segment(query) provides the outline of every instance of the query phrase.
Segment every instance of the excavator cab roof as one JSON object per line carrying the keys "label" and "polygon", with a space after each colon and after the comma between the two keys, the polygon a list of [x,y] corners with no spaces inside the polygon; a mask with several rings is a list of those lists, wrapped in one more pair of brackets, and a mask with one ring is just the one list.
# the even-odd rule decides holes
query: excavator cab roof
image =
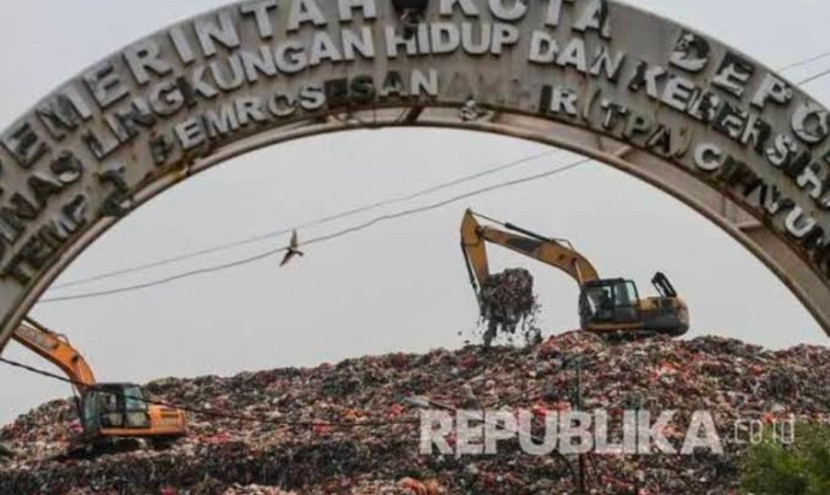
{"label": "excavator cab roof", "polygon": [[611,279],[602,279],[586,282],[583,287],[592,287],[607,286],[616,285],[621,283],[632,282],[631,280],[623,278],[615,278]]}
{"label": "excavator cab roof", "polygon": [[142,386],[132,383],[99,383],[94,386],[94,389],[105,393],[125,395],[132,394],[137,398],[144,400],[145,397]]}
{"label": "excavator cab roof", "polygon": [[100,384],[88,390],[82,397],[81,410],[83,426],[86,435],[93,435],[102,430],[146,430],[152,427],[151,419],[149,413],[149,405],[140,386],[132,384],[120,383],[112,383],[110,384]]}

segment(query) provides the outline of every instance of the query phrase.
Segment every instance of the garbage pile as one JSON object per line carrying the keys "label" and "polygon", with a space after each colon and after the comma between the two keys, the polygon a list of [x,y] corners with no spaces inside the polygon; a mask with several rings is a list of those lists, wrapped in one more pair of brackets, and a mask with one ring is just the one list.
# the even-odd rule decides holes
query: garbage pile
{"label": "garbage pile", "polygon": [[275,487],[267,487],[256,485],[241,486],[241,485],[235,484],[226,490],[222,495],[296,495],[296,492],[287,492]]}
{"label": "garbage pile", "polygon": [[[735,433],[738,421],[757,420],[769,425],[790,417],[821,419],[830,409],[830,348],[803,346],[775,353],[737,341],[711,337],[683,341],[661,339],[613,345],[591,334],[576,332],[554,337],[533,348],[468,346],[458,351],[436,350],[424,355],[396,354],[355,359],[310,369],[282,369],[222,377],[210,376],[194,379],[164,379],[145,387],[152,397],[206,412],[189,416],[191,433],[167,450],[142,450],[81,461],[59,462],[53,459],[65,447],[77,424],[71,401],[60,400],[44,405],[0,429],[0,441],[15,455],[0,457],[0,493],[20,495],[256,495],[457,495],[518,495],[576,493],[574,474],[578,464],[576,456],[534,456],[521,451],[515,441],[505,441],[494,455],[425,455],[420,453],[420,412],[403,399],[418,395],[462,409],[529,410],[539,422],[555,412],[574,410],[580,396],[583,410],[605,409],[613,419],[630,409],[648,410],[655,419],[663,410],[676,410],[678,419],[665,434],[677,448],[693,411],[710,411],[725,452],[721,456],[705,449],[692,455],[601,455],[590,452],[585,458],[587,486],[591,494],[729,494],[737,490],[739,454],[747,447]],[[575,362],[581,367],[578,395]]]}
{"label": "garbage pile", "polygon": [[484,345],[488,348],[499,332],[511,335],[515,334],[520,327],[526,341],[531,343],[540,337],[541,333],[534,323],[540,308],[533,290],[533,277],[528,270],[520,269],[509,269],[500,273],[489,276],[480,289],[480,306],[482,322],[487,326],[483,336]]}

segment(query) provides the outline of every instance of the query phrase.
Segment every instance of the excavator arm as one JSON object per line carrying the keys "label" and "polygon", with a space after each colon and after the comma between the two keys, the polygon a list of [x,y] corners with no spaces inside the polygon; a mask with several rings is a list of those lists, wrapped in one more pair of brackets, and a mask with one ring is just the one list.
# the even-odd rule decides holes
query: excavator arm
{"label": "excavator arm", "polygon": [[[461,225],[461,245],[472,284],[477,291],[490,275],[486,243],[491,243],[501,246],[559,269],[571,276],[580,286],[599,279],[598,272],[588,260],[564,241],[547,238],[508,223],[502,223],[467,210]],[[492,227],[482,226],[476,218],[482,218],[502,226],[506,231]]]}
{"label": "excavator arm", "polygon": [[26,318],[13,334],[12,338],[17,342],[61,369],[72,382],[79,394],[83,395],[88,389],[97,383],[90,367],[84,358],[70,343],[67,338],[44,327],[30,318]]}

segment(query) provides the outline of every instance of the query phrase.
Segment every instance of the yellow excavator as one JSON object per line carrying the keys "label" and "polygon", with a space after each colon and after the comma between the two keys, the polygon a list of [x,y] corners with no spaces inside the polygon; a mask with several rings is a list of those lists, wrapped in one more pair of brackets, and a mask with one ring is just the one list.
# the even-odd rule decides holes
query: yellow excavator
{"label": "yellow excavator", "polygon": [[[687,304],[681,299],[666,276],[658,271],[652,282],[660,296],[641,299],[635,282],[621,278],[602,279],[593,265],[566,240],[548,238],[525,229],[478,214],[467,209],[461,225],[461,244],[471,282],[477,294],[490,276],[486,244],[491,243],[535,259],[563,271],[576,280],[581,289],[579,300],[580,321],[583,330],[610,336],[631,336],[638,337],[657,334],[675,337],[685,334],[691,326]],[[500,226],[504,229],[480,225],[479,218]]]}
{"label": "yellow excavator", "polygon": [[11,338],[61,369],[71,382],[78,397],[77,406],[83,433],[78,444],[72,449],[73,455],[104,453],[134,449],[139,439],[149,441],[154,447],[161,448],[182,437],[187,435],[187,421],[184,412],[176,408],[150,404],[141,386],[128,383],[98,383],[87,361],[70,343],[66,337],[50,330],[27,317],[16,330]]}

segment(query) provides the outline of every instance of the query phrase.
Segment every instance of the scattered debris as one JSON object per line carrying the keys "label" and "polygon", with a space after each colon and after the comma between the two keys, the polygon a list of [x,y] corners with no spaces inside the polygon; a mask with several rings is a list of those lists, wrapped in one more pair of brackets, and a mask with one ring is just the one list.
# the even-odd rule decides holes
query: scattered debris
{"label": "scattered debris", "polygon": [[0,462],[4,458],[10,457],[14,457],[15,455],[13,451],[6,445],[4,443],[0,443]]}
{"label": "scattered debris", "polygon": [[486,116],[489,112],[478,103],[474,98],[469,97],[459,112],[459,116],[461,120],[466,122],[479,120]]}
{"label": "scattered debris", "polygon": [[255,485],[242,486],[237,484],[235,484],[228,489],[221,495],[297,495],[296,492],[292,492],[284,491],[278,488]]}
{"label": "scattered debris", "polygon": [[489,347],[500,331],[514,336],[520,327],[527,343],[533,343],[542,335],[535,323],[540,308],[533,290],[533,276],[525,269],[509,269],[497,274],[491,275],[484,283],[480,290],[480,305],[482,322],[487,326],[483,336],[484,346]]}
{"label": "scattered debris", "polygon": [[[670,409],[687,418],[695,410],[711,411],[726,454],[619,456],[589,454],[587,483],[591,494],[689,494],[724,495],[737,492],[739,457],[746,445],[734,442],[736,420],[773,420],[790,417],[819,418],[830,410],[830,348],[803,346],[775,353],[737,341],[711,337],[682,341],[663,338],[612,346],[593,334],[574,332],[549,339],[535,348],[469,346],[457,351],[437,350],[424,355],[397,354],[356,359],[310,369],[284,369],[243,374],[226,378],[166,379],[145,386],[154,397],[182,405],[261,418],[258,422],[220,417],[192,416],[191,435],[164,451],[147,450],[106,456],[92,461],[55,462],[52,458],[67,446],[76,416],[71,400],[53,401],[0,428],[0,440],[19,455],[4,460],[0,472],[0,493],[20,495],[303,495],[495,495],[575,493],[572,476],[561,458],[530,456],[508,446],[494,456],[421,456],[418,426],[400,422],[419,420],[419,410],[401,399],[420,395],[461,409],[467,404],[489,409],[528,409],[540,417],[575,407],[575,370],[563,365],[581,357],[582,402],[585,410],[645,408],[655,416]],[[281,421],[373,423],[367,427],[343,428],[321,424],[307,427],[280,425]]]}

